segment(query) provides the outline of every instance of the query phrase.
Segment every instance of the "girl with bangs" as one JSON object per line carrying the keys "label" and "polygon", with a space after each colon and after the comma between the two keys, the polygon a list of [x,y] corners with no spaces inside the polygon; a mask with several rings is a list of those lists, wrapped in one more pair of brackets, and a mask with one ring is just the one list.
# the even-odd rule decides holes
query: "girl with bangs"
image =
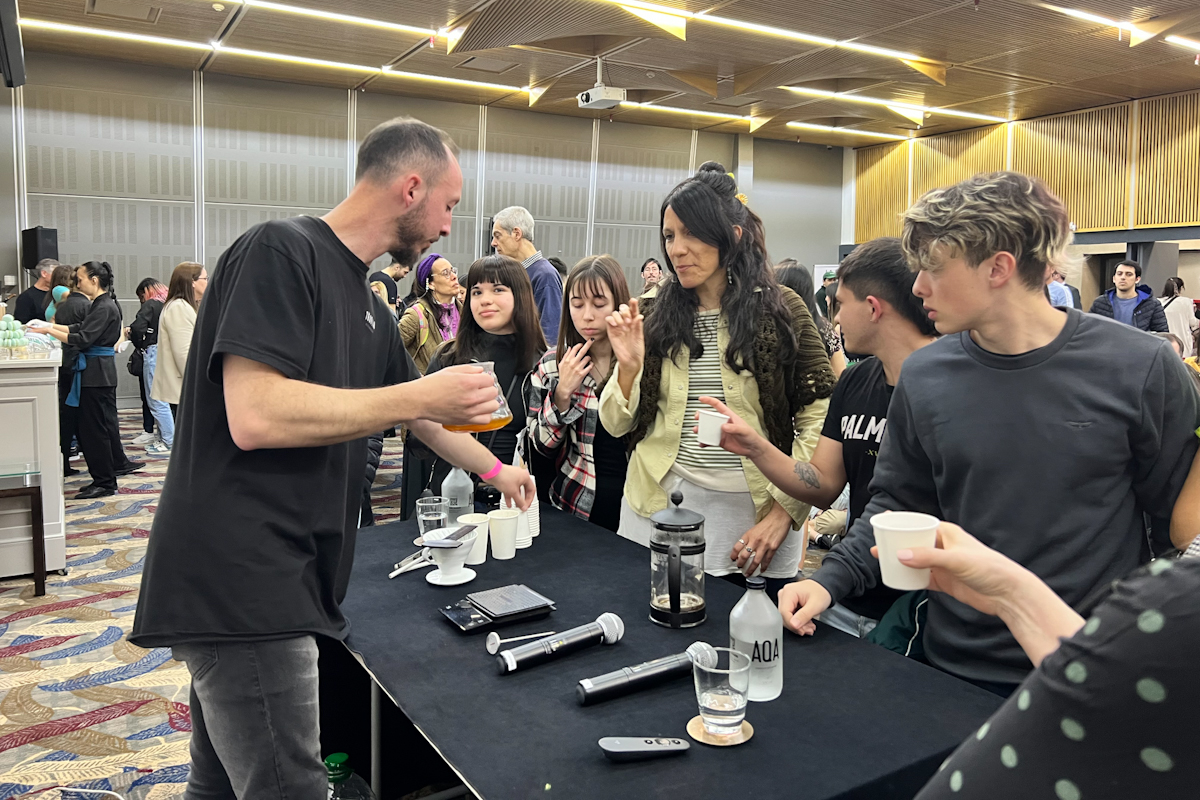
{"label": "girl with bangs", "polygon": [[[503,428],[476,436],[504,464],[512,464],[518,436],[526,424],[520,413],[522,383],[547,348],[529,278],[521,263],[505,256],[491,255],[477,260],[470,266],[464,287],[468,297],[455,339],[442,345],[430,361],[425,374],[431,374],[446,367],[479,362],[493,362],[497,379],[514,414],[513,419]],[[450,464],[439,457],[432,468],[430,481],[425,485],[436,493],[450,470]],[[433,455],[410,435],[408,443],[418,445],[422,458]],[[479,476],[472,476],[477,485]]]}
{"label": "girl with bangs", "polygon": [[627,461],[624,444],[601,424],[599,415],[600,395],[615,365],[605,318],[631,299],[627,282],[619,263],[608,254],[584,258],[567,275],[561,318],[572,323],[560,325],[558,347],[543,357],[532,374],[526,396],[531,446],[538,453],[554,461],[556,467],[548,495],[552,505],[615,532],[618,528]]}

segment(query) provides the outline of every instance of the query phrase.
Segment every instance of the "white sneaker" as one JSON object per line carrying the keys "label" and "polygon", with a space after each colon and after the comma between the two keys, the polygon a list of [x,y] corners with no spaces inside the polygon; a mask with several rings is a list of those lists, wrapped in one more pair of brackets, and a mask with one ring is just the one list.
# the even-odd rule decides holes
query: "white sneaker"
{"label": "white sneaker", "polygon": [[157,440],[146,447],[146,452],[150,454],[159,455],[170,455],[172,449],[168,447],[161,440]]}
{"label": "white sneaker", "polygon": [[137,436],[132,440],[134,444],[146,444],[154,441],[158,438],[157,434],[150,432],[152,433],[143,432]]}

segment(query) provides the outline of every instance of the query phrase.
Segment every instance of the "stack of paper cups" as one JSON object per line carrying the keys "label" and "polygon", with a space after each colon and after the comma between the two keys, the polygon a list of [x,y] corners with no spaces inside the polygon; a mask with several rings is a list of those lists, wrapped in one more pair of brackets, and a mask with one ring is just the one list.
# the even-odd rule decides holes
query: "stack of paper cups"
{"label": "stack of paper cups", "polygon": [[535,483],[535,489],[529,510],[529,523],[532,538],[540,535],[540,504],[537,495]]}
{"label": "stack of paper cups", "polygon": [[518,513],[516,540],[515,545],[516,549],[524,549],[532,546],[532,535],[530,525],[531,509]]}

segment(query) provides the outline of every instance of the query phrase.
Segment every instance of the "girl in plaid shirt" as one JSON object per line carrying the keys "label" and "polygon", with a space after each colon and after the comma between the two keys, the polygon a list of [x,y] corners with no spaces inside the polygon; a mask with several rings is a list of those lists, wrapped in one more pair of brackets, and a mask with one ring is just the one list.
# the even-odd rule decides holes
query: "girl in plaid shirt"
{"label": "girl in plaid shirt", "polygon": [[553,461],[557,467],[548,494],[553,505],[613,531],[618,529],[627,463],[624,441],[607,433],[599,419],[599,396],[614,365],[605,318],[631,298],[621,265],[609,255],[586,257],[571,270],[566,281],[557,349],[547,353],[540,361],[525,389],[530,443],[537,452]]}

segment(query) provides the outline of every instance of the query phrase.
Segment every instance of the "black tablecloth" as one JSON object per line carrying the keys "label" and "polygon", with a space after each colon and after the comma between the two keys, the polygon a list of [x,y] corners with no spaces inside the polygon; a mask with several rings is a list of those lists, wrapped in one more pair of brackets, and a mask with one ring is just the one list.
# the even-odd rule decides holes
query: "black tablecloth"
{"label": "black tablecloth", "polygon": [[[511,561],[487,560],[472,583],[452,588],[430,586],[421,570],[388,580],[389,566],[414,551],[415,520],[360,530],[350,591],[343,607],[352,627],[346,644],[359,655],[376,680],[482,798],[742,798],[910,798],[955,747],[1000,705],[999,697],[933,669],[821,625],[813,638],[784,633],[784,693],[772,703],[750,703],[746,714],[756,731],[753,740],[736,747],[716,748],[694,743],[685,756],[628,764],[609,763],[596,743],[603,736],[667,736],[687,739],[685,725],[698,711],[690,678],[587,708],[576,705],[575,686],[580,679],[684,650],[693,640],[728,646],[728,614],[743,592],[725,580],[706,580],[709,620],[696,629],[672,631],[648,621],[649,551],[610,532],[543,506],[541,536]],[[520,582],[555,600],[558,609],[549,618],[499,629],[502,636],[572,628],[610,610],[622,617],[627,631],[619,644],[597,646],[524,671],[500,677],[480,635],[463,635],[437,611],[465,594]],[[383,757],[403,761],[406,753],[387,753]]]}

